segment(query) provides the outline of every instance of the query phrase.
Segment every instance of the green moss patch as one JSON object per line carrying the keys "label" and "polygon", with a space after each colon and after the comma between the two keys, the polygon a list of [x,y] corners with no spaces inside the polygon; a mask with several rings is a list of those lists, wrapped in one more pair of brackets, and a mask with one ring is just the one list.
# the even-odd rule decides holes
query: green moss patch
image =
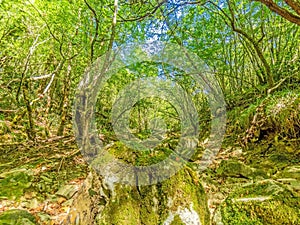
{"label": "green moss patch", "polygon": [[33,177],[27,173],[23,170],[16,170],[8,173],[4,173],[0,175],[0,200],[1,198],[8,199],[17,199],[23,195],[25,190],[31,186]]}
{"label": "green moss patch", "polygon": [[290,225],[295,224],[300,224],[300,198],[296,197],[295,194],[281,185],[271,181],[267,181],[246,186],[239,189],[233,193],[222,203],[221,208],[222,219],[224,224],[237,225],[245,224],[246,225],[268,224],[277,225],[288,224]]}
{"label": "green moss patch", "polygon": [[170,178],[156,185],[137,187],[124,186],[119,184],[115,186],[114,195],[107,204],[102,213],[98,217],[98,224],[104,225],[113,224],[124,225],[139,224],[152,225],[163,224],[170,215],[174,215],[174,219],[170,221],[173,224],[184,224],[182,223],[178,223],[181,219],[177,216],[177,212],[187,210],[193,209],[193,212],[198,214],[201,224],[209,224],[209,214],[206,195],[204,190],[194,171],[188,167],[186,167]]}
{"label": "green moss patch", "polygon": [[3,225],[37,225],[35,217],[28,212],[24,210],[20,210],[14,209],[15,210],[10,210],[6,211],[1,214],[0,215],[0,224]]}

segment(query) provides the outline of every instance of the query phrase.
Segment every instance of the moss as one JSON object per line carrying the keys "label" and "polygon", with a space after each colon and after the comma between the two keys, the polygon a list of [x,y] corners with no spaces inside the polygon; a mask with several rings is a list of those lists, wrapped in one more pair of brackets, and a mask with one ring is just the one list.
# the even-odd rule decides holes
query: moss
{"label": "moss", "polygon": [[168,148],[161,146],[156,147],[154,151],[153,149],[135,150],[131,149],[121,142],[115,142],[115,144],[109,148],[109,152],[117,158],[127,163],[130,163],[136,166],[145,166],[155,164],[164,160],[173,152]]}
{"label": "moss", "polygon": [[[206,195],[204,189],[200,183],[195,172],[189,168],[186,168],[181,170],[176,174],[166,181],[162,183],[162,196],[169,196],[169,202],[167,207],[166,208],[170,211],[177,211],[178,207],[185,208],[189,208],[192,202],[194,210],[199,214],[200,220],[202,224],[209,224],[209,214],[207,204],[207,200]],[[169,203],[171,198],[172,203]],[[166,216],[164,219],[167,219],[167,214]]]}
{"label": "moss", "polygon": [[99,217],[97,224],[107,225],[108,224],[127,224],[138,224],[153,225],[162,224],[168,217],[170,213],[175,212],[179,209],[190,208],[191,204],[193,205],[193,210],[199,215],[202,225],[209,224],[209,214],[207,206],[207,200],[205,192],[197,177],[196,173],[189,169],[186,168],[181,170],[176,174],[170,178],[158,184],[149,186],[143,186],[139,188],[121,185],[115,185],[115,196],[108,203]]}
{"label": "moss", "polygon": [[285,188],[285,187],[270,181],[246,186],[231,194],[224,202],[221,206],[221,211],[224,224],[243,224],[247,225],[254,224],[271,224],[275,225],[290,224],[300,224],[300,198],[298,198],[290,191]]}
{"label": "moss", "polygon": [[173,220],[170,225],[185,225],[187,224],[183,223],[179,216],[180,215],[175,215]]}
{"label": "moss", "polygon": [[140,198],[140,203],[142,207],[140,207],[140,213],[141,223],[144,224],[151,224],[156,225],[154,224],[159,224],[160,216],[161,215],[164,208],[165,207],[159,207],[159,205],[162,206],[161,202],[161,198],[159,195],[158,186],[156,185],[152,185],[150,186],[141,187],[140,190],[140,194],[139,192],[141,199]]}
{"label": "moss", "polygon": [[0,179],[0,198],[10,198],[17,199],[22,196],[25,190],[31,186],[31,184],[32,176],[24,172],[20,171],[16,171],[6,175],[4,179]]}
{"label": "moss", "polygon": [[277,174],[276,175],[277,178],[292,178],[296,179],[300,181],[300,166],[291,166],[287,167],[282,171]]}
{"label": "moss", "polygon": [[223,160],[217,170],[217,175],[224,177],[239,177],[252,178],[254,175],[254,170],[250,167],[241,162],[236,159],[231,159],[227,160]]}
{"label": "moss", "polygon": [[10,210],[3,212],[0,216],[0,224],[7,225],[33,225],[37,224],[36,221],[35,217],[28,212],[24,210],[18,210],[14,209],[16,210]]}
{"label": "moss", "polygon": [[138,194],[136,189],[131,187],[127,186],[116,185],[115,190],[115,195],[116,197],[112,199],[104,210],[101,214],[102,215],[98,220],[98,224],[103,225],[109,225],[113,224],[118,225],[135,225],[140,224],[140,214],[139,209],[140,207]]}
{"label": "moss", "polygon": [[134,199],[128,199],[128,201],[125,199],[120,200],[120,201],[112,203],[111,208],[110,206],[109,219],[110,223],[107,224],[126,225],[134,225],[139,224],[140,219],[139,216],[139,204],[138,202],[133,200]]}

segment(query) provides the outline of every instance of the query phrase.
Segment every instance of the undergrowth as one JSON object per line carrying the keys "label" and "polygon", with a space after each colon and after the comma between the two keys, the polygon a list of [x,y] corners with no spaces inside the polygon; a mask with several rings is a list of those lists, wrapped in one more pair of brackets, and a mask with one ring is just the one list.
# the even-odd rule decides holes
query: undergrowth
{"label": "undergrowth", "polygon": [[282,90],[258,99],[253,103],[246,107],[243,105],[238,106],[228,112],[228,118],[229,124],[227,132],[234,136],[242,146],[246,147],[252,144],[257,144],[263,141],[267,141],[275,143],[278,143],[282,141],[289,142],[295,142],[295,145],[300,142],[300,92],[299,88],[294,90]]}

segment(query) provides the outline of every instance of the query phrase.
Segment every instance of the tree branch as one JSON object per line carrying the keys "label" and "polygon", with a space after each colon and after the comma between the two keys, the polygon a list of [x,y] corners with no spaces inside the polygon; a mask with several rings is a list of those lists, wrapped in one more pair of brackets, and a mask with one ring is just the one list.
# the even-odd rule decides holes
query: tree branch
{"label": "tree branch", "polygon": [[90,55],[91,59],[91,63],[93,61],[94,53],[94,46],[99,34],[98,32],[99,26],[99,22],[98,17],[96,12],[87,1],[88,0],[84,0],[85,3],[92,13],[95,19],[96,24],[95,27],[95,34],[92,40],[91,45],[91,51]]}
{"label": "tree branch", "polygon": [[296,2],[293,0],[285,0],[286,4],[288,4],[299,16],[292,13],[276,4],[273,0],[253,0],[259,2],[260,2],[265,5],[272,11],[289,21],[296,24],[300,26],[300,4]]}
{"label": "tree branch", "polygon": [[300,1],[298,0],[298,2],[293,0],[285,0],[286,4],[289,5],[300,17]]}
{"label": "tree branch", "polygon": [[144,19],[149,16],[153,15],[163,4],[167,3],[167,0],[164,0],[162,1],[156,6],[154,8],[152,11],[148,12],[143,15],[139,17],[126,19],[122,17],[119,15],[117,16],[121,18],[122,19],[117,21],[120,22],[127,22],[140,21]]}

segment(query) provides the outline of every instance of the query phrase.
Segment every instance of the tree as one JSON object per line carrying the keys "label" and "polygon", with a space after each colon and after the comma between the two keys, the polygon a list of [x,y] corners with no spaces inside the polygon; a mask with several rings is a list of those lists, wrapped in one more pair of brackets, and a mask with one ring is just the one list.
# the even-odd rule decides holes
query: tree
{"label": "tree", "polygon": [[288,6],[294,11],[292,12],[281,5],[283,5],[281,0],[280,2],[281,4],[277,3],[272,0],[254,0],[260,2],[265,5],[272,11],[289,21],[298,25],[300,25],[300,4],[299,0],[284,0],[284,1],[286,4]]}

